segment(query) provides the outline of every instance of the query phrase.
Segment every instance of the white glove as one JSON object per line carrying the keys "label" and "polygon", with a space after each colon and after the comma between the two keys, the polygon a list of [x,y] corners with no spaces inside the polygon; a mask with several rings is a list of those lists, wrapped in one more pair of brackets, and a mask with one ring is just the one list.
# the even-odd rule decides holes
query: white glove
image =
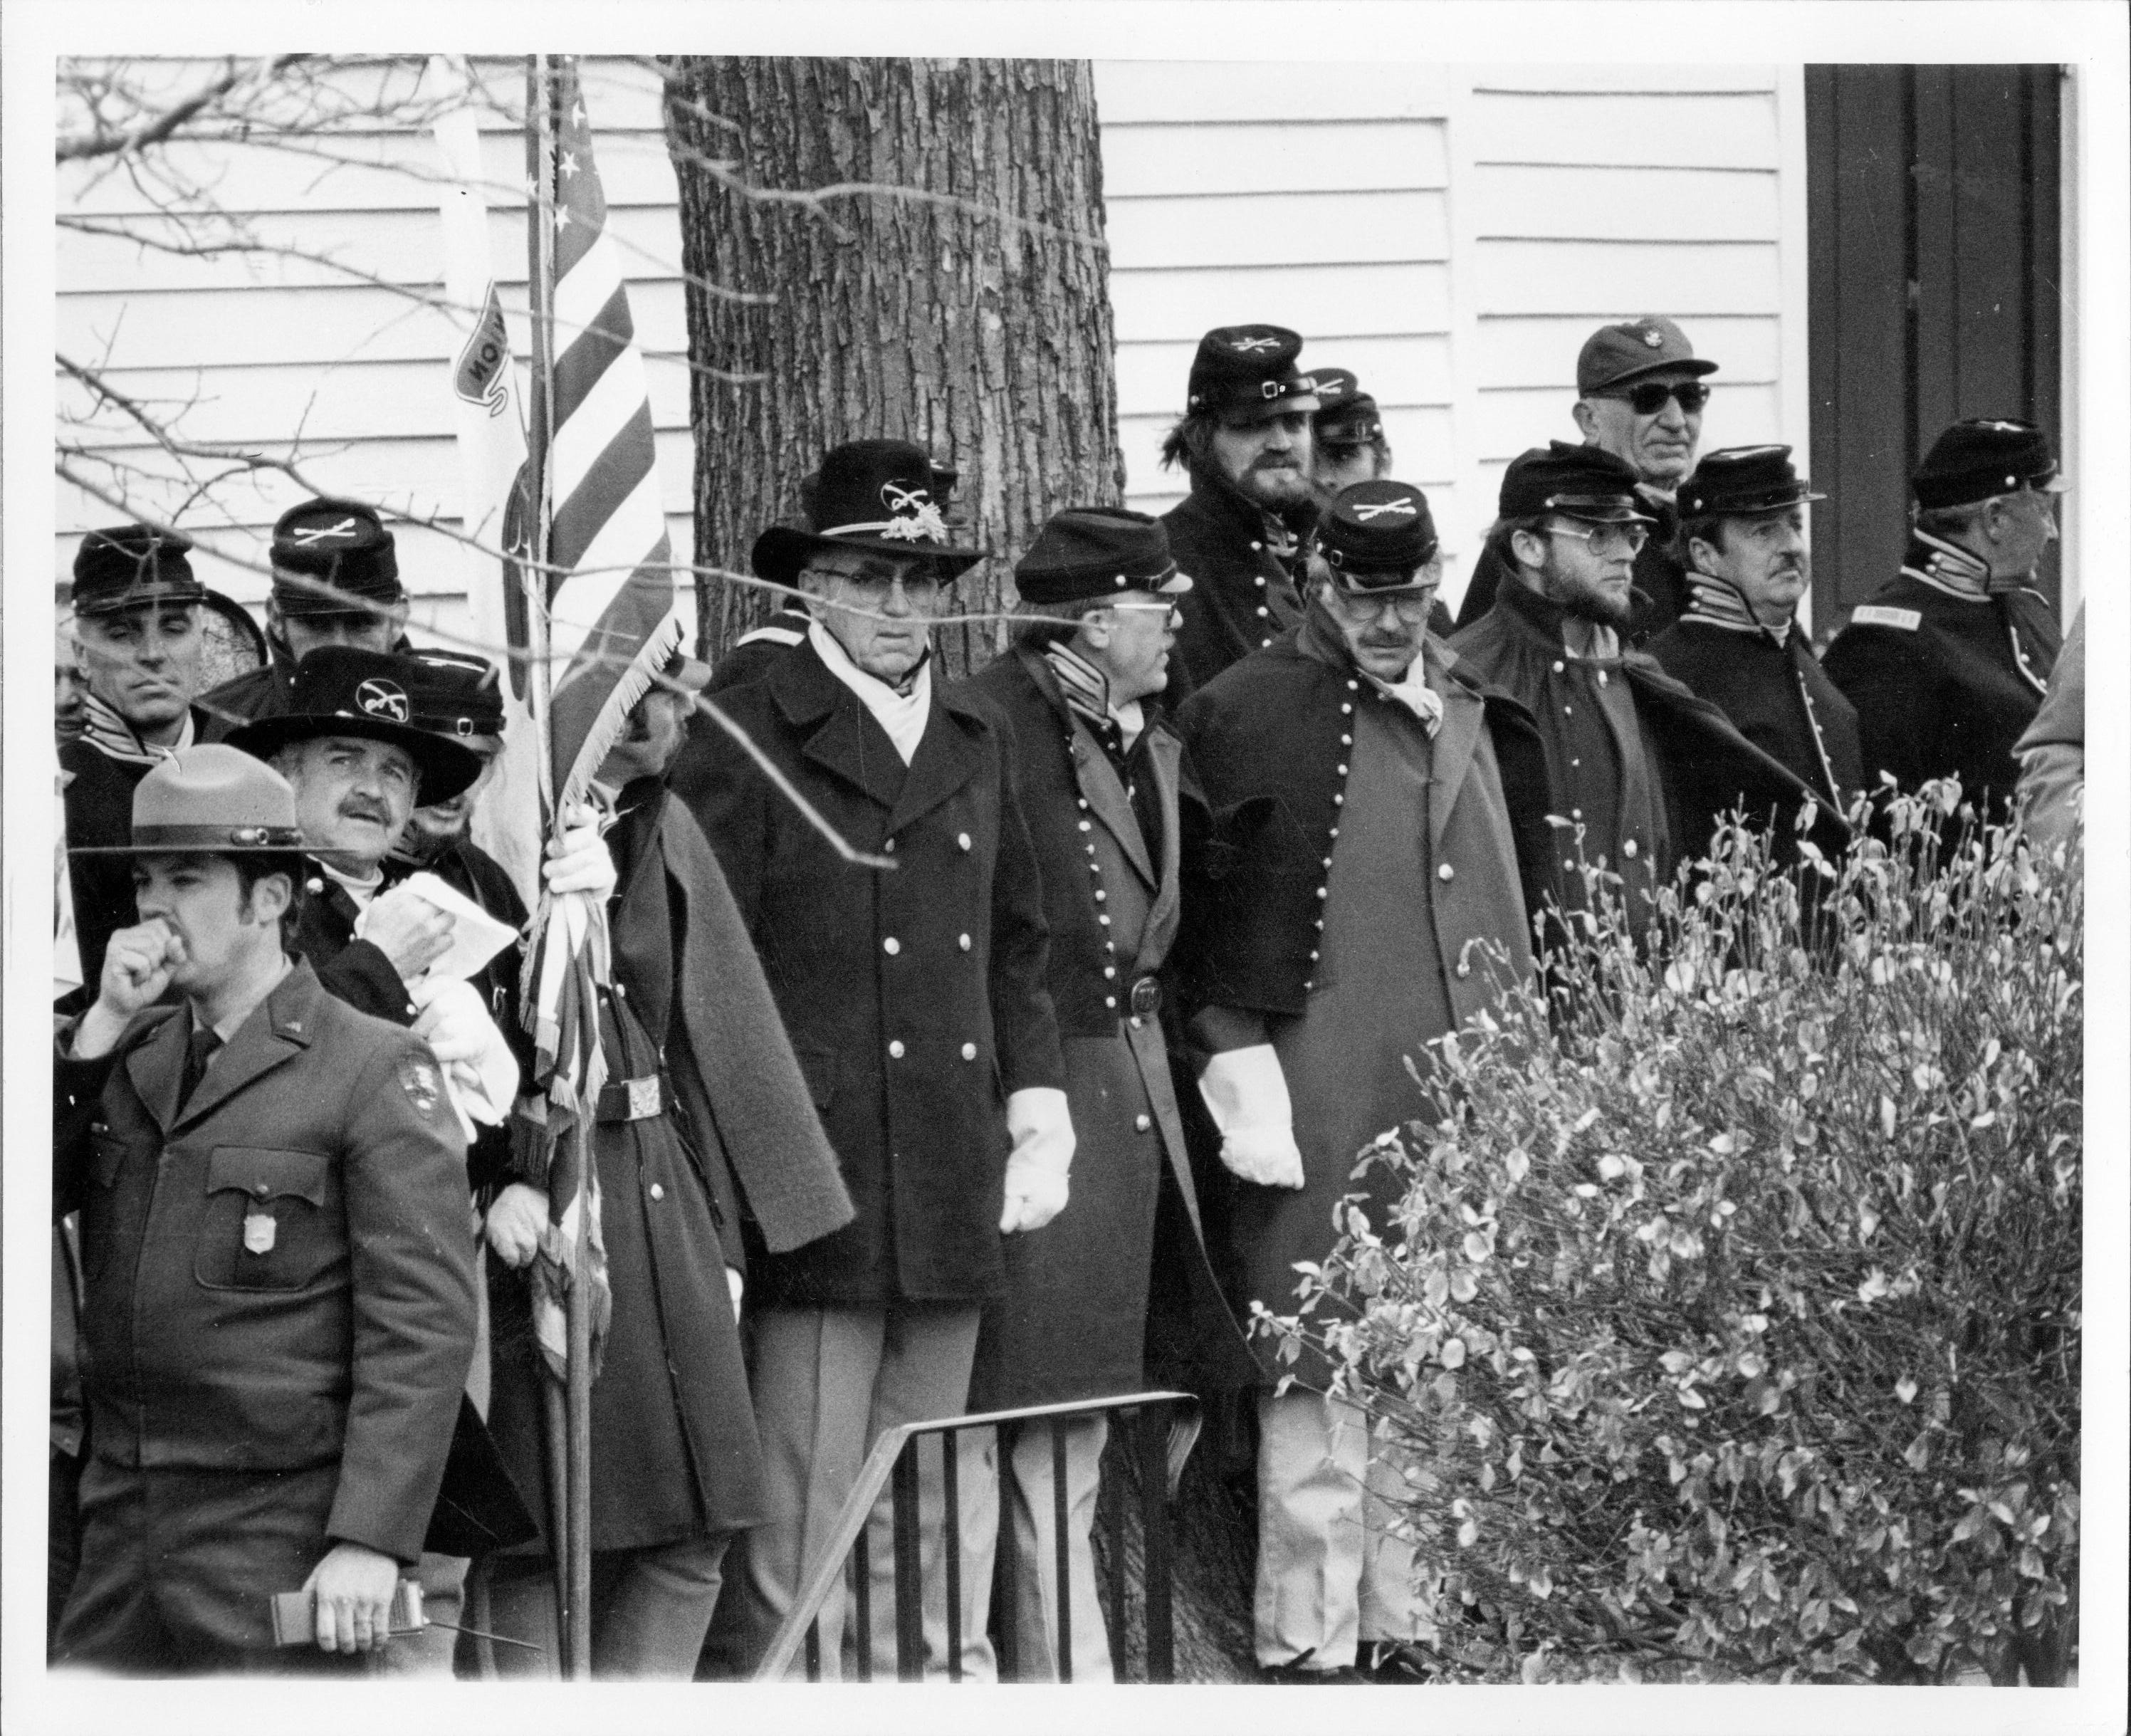
{"label": "white glove", "polygon": [[1001,1233],[1008,1234],[1041,1228],[1065,1208],[1069,1196],[1068,1173],[1076,1144],[1064,1091],[1051,1087],[1027,1087],[1008,1095],[1006,1119],[1013,1144],[1006,1167]]}
{"label": "white glove", "polygon": [[408,985],[408,994],[419,1012],[413,1031],[428,1043],[442,1067],[448,1092],[469,1142],[474,1136],[474,1123],[501,1125],[516,1095],[520,1075],[517,1061],[476,988],[467,981],[419,979]]}
{"label": "white glove", "polygon": [[585,891],[602,902],[613,893],[618,877],[594,809],[587,804],[578,804],[564,813],[560,835],[548,845],[548,859],[544,870],[549,892],[557,894]]}
{"label": "white glove", "polygon": [[1200,1094],[1223,1139],[1219,1154],[1224,1165],[1241,1179],[1261,1185],[1299,1189],[1305,1185],[1302,1160],[1293,1132],[1291,1104],[1277,1055],[1271,1045],[1263,1043],[1214,1054],[1198,1080]]}

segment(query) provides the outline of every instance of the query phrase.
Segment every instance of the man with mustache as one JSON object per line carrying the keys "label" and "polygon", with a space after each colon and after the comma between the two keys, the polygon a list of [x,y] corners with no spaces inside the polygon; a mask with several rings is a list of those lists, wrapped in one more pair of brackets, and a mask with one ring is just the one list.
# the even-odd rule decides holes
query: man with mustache
{"label": "man with mustache", "polygon": [[[1453,647],[1476,678],[1521,702],[1534,716],[1546,751],[1546,813],[1557,834],[1548,866],[1551,898],[1567,911],[1590,906],[1585,866],[1616,874],[1627,920],[1640,933],[1675,864],[1705,850],[1722,814],[1741,807],[1750,819],[1789,821],[1813,788],[1744,737],[1719,709],[1672,678],[1650,656],[1622,644],[1632,615],[1632,564],[1650,532],[1632,468],[1601,447],[1559,443],[1523,453],[1506,470],[1488,546],[1510,576],[1486,616],[1454,635]],[[1847,828],[1822,802],[1818,840],[1839,847]]]}
{"label": "man with mustache", "polygon": [[1202,338],[1190,372],[1186,411],[1164,441],[1162,466],[1182,465],[1190,479],[1190,493],[1162,518],[1172,554],[1195,586],[1181,605],[1182,621],[1170,664],[1170,697],[1174,705],[1233,663],[1297,623],[1302,611],[1295,580],[1300,560],[1300,535],[1314,519],[1312,418],[1319,405],[1310,380],[1295,366],[1303,340],[1284,327],[1255,324],[1214,328]]}
{"label": "man with mustache", "polygon": [[[812,616],[804,642],[781,653],[764,679],[726,690],[724,710],[841,839],[893,868],[847,861],[743,750],[721,732],[699,736],[675,770],[673,788],[703,824],[759,954],[858,1214],[851,1225],[805,1247],[749,1258],[754,1393],[764,1455],[769,1522],[749,1537],[740,1624],[753,1659],[765,1653],[882,1429],[964,1411],[983,1308],[1004,1286],[1004,1237],[1041,1227],[1066,1206],[1073,1142],[1056,1014],[1044,981],[1047,947],[1040,873],[1000,734],[967,699],[933,686],[929,633],[945,587],[984,556],[951,543],[923,448],[899,440],[864,440],[832,449],[821,466],[813,531],[773,525],[754,545],[754,570],[806,592]],[[891,1529],[885,1494],[872,1518],[871,1644],[879,1665],[891,1655],[894,1599]],[[921,1556],[928,1580],[941,1571],[943,1498],[936,1455],[921,1455]],[[821,1613],[824,1668],[855,1647],[839,1584]],[[927,1621],[928,1674],[946,1669],[945,1623]]]}
{"label": "man with mustache", "polygon": [[2057,497],[2066,488],[2047,434],[2033,423],[2007,418],[1956,422],[1936,440],[1913,477],[1913,533],[1899,573],[1852,615],[1827,650],[1825,670],[1857,708],[1865,773],[1875,786],[1883,771],[1910,792],[1928,779],[1958,777],[1965,808],[1990,824],[2010,818],[2021,771],[2015,746],[2039,710],[2061,646],[2055,608],[2033,585],[2036,565],[2057,535]]}
{"label": "man with mustache", "polygon": [[[206,593],[187,559],[191,541],[178,533],[136,524],[86,534],[74,562],[72,663],[84,688],[80,732],[59,748],[67,842],[78,849],[106,849],[127,842],[133,793],[151,767],[199,739],[206,717],[193,703],[199,681],[202,647],[201,605]],[[83,984],[93,995],[108,935],[136,920],[130,862],[121,856],[75,855],[67,863]]]}
{"label": "man with mustache", "polygon": [[[1354,1178],[1355,1153],[1389,1128],[1439,1112],[1406,1062],[1531,971],[1525,890],[1549,843],[1530,819],[1545,782],[1541,746],[1523,707],[1482,688],[1425,628],[1442,567],[1432,515],[1419,489],[1377,480],[1341,493],[1315,535],[1316,583],[1301,624],[1230,669],[1184,704],[1179,722],[1210,811],[1210,831],[1186,865],[1185,928],[1177,955],[1204,1101],[1219,1132],[1239,1314],[1254,1302],[1291,1313],[1300,1261],[1323,1261],[1334,1243],[1336,1202],[1359,1189],[1373,1226],[1389,1235],[1398,1187],[1386,1168]],[[1427,1630],[1413,1549],[1391,1523],[1402,1470],[1372,1450],[1364,1416],[1323,1396],[1329,1369],[1314,1350],[1289,1364],[1259,1339],[1256,1653],[1269,1681],[1418,1681],[1429,1672],[1413,1642]]]}
{"label": "man with mustache", "polygon": [[1788,446],[1765,445],[1712,452],[1678,492],[1678,551],[1686,566],[1691,597],[1681,618],[1650,643],[1650,653],[1673,677],[1720,707],[1743,734],[1839,810],[1864,788],[1855,708],[1822,669],[1795,613],[1811,583],[1805,506],[1822,498],[1795,472]]}
{"label": "man with mustache", "polygon": [[327,646],[349,646],[381,653],[409,649],[403,633],[409,607],[399,578],[395,540],[375,508],[359,501],[324,497],[306,501],[285,512],[275,524],[269,550],[273,580],[266,611],[270,661],[213,689],[201,702],[208,717],[206,740],[223,740],[246,722],[289,712],[295,668],[314,650]]}
{"label": "man with mustache", "polygon": [[[1696,356],[1692,344],[1674,321],[1658,316],[1600,327],[1586,342],[1578,355],[1573,418],[1585,443],[1621,459],[1635,475],[1636,511],[1653,520],[1654,531],[1634,559],[1632,607],[1624,632],[1630,644],[1640,644],[1671,623],[1687,605],[1688,587],[1683,569],[1674,552],[1673,494],[1693,470],[1709,390],[1703,378],[1719,365]],[[1460,629],[1475,623],[1491,608],[1508,568],[1491,544],[1476,563],[1456,620]]]}

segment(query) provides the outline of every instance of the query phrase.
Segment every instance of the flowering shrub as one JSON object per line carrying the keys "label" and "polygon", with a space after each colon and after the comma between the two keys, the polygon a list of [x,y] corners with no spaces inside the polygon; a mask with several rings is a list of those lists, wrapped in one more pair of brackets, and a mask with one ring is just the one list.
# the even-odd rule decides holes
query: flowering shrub
{"label": "flowering shrub", "polygon": [[1838,865],[1806,846],[1785,871],[1755,834],[1733,831],[1663,896],[1659,937],[1638,946],[1611,910],[1583,919],[1552,981],[1441,1043],[1424,1062],[1452,1113],[1383,1136],[1362,1160],[1398,1166],[1407,1187],[1394,1224],[1373,1226],[1353,1204],[1333,1258],[1304,1272],[1300,1315],[1260,1326],[1329,1352],[1336,1385],[1410,1465],[1408,1518],[1444,1578],[1437,1615],[1445,1657],[1481,1674],[1619,1671],[1781,1680],[1949,1680],[1970,1669],[2045,1680],[2063,1654],[2078,1561],[2082,908],[2078,875],[2000,832],[1940,853],[1934,827],[1951,805],[1937,789],[1894,805],[1891,838],[1867,840]]}

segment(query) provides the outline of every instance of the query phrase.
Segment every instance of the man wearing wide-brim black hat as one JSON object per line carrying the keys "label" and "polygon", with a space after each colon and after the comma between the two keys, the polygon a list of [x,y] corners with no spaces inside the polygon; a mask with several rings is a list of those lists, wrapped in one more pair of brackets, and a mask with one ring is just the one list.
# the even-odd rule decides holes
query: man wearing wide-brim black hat
{"label": "man wearing wide-brim black hat", "polygon": [[[383,1647],[394,1584],[421,1550],[441,1482],[473,1343],[476,1310],[461,1132],[428,1044],[336,999],[285,946],[285,919],[300,900],[304,863],[294,791],[274,770],[224,745],[184,749],[146,774],[135,794],[132,844],[141,920],[113,934],[91,1009],[60,1034],[55,1077],[55,1211],[81,1211],[90,1459],[81,1483],[82,1559],[56,1640],[56,1662],[140,1676],[362,1667],[362,1653]],[[314,1650],[276,1652],[269,1599],[300,1588],[315,1594]]]}
{"label": "man wearing wide-brim black hat", "polygon": [[[870,441],[837,448],[821,465],[812,530],[778,526],[756,544],[757,571],[802,587],[812,610],[804,642],[782,653],[764,677],[721,695],[725,712],[842,839],[895,867],[847,862],[753,760],[720,731],[692,741],[672,783],[708,834],[758,952],[856,1209],[855,1222],[807,1246],[750,1259],[754,1389],[773,1519],[750,1536],[741,1599],[749,1648],[765,1652],[878,1432],[899,1422],[959,1413],[965,1406],[981,1310],[1003,1288],[1003,1235],[1041,1226],[1065,1206],[1072,1142],[1055,1013],[1046,984],[1042,880],[999,733],[968,700],[933,686],[929,637],[945,586],[982,556],[954,541],[932,494],[928,455],[906,442]],[[874,1657],[889,1655],[893,1560],[884,1506],[874,1518]],[[840,1592],[821,1612],[822,1652],[832,1671],[846,1635]],[[925,1503],[927,1553],[939,1547],[937,1486]],[[929,1667],[945,1671],[944,1633],[927,1623]]]}
{"label": "man wearing wide-brim black hat", "polygon": [[[1260,1302],[1277,1315],[1294,1312],[1297,1262],[1322,1262],[1332,1250],[1338,1201],[1358,1191],[1378,1230],[1387,1230],[1398,1191],[1387,1168],[1356,1178],[1354,1155],[1386,1128],[1439,1114],[1406,1061],[1531,971],[1526,896],[1548,845],[1505,788],[1544,784],[1542,751],[1524,709],[1473,681],[1426,628],[1442,567],[1427,499],[1413,486],[1386,479],[1355,484],[1338,494],[1314,535],[1315,584],[1301,626],[1233,665],[1185,703],[1178,722],[1211,814],[1206,839],[1185,866],[1185,926],[1176,953],[1204,1103],[1218,1133],[1238,1315]],[[1372,1449],[1362,1414],[1323,1396],[1327,1366],[1314,1352],[1289,1364],[1260,1344],[1255,1652],[1271,1681],[1415,1681],[1422,1671],[1414,1550],[1394,1523],[1401,1469]]]}
{"label": "man wearing wide-brim black hat", "polygon": [[1827,650],[1823,667],[1857,709],[1865,778],[1875,785],[1883,771],[1910,792],[1930,779],[1959,778],[1963,804],[1980,819],[1996,823],[2010,816],[2020,770],[2014,746],[2039,709],[2062,641],[2055,608],[2033,584],[2037,564],[2057,534],[2057,497],[2066,487],[2047,435],[2033,423],[2011,419],[1976,419],[1953,424],[1939,436],[1913,476],[1913,529],[1898,574],[1856,610]]}
{"label": "man wearing wide-brim black hat", "polygon": [[1669,674],[1722,709],[1742,732],[1838,810],[1845,810],[1863,787],[1856,709],[1822,669],[1795,616],[1811,585],[1810,550],[1806,538],[1806,506],[1824,497],[1795,472],[1788,445],[1770,444],[1709,453],[1677,492],[1678,547],[1690,592],[1687,607],[1677,622],[1652,640],[1647,649]]}

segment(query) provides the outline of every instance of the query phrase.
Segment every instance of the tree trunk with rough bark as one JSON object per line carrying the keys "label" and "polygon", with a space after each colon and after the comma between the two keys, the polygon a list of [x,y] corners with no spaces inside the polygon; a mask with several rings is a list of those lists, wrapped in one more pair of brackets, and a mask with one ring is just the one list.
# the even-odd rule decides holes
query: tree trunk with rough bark
{"label": "tree trunk with rough bark", "polygon": [[[1084,61],[691,57],[671,64],[667,130],[679,178],[696,453],[696,525],[699,563],[746,573],[751,542],[769,523],[799,514],[798,482],[831,445],[869,436],[911,439],[960,471],[953,511],[994,558],[965,578],[948,607],[959,614],[999,608],[1012,597],[1011,565],[1050,513],[1069,504],[1116,504],[1123,492],[1092,69]],[[778,605],[775,595],[711,578],[699,587],[703,648],[713,659]],[[982,664],[1005,640],[1001,624],[943,626],[935,644],[949,676]]]}

